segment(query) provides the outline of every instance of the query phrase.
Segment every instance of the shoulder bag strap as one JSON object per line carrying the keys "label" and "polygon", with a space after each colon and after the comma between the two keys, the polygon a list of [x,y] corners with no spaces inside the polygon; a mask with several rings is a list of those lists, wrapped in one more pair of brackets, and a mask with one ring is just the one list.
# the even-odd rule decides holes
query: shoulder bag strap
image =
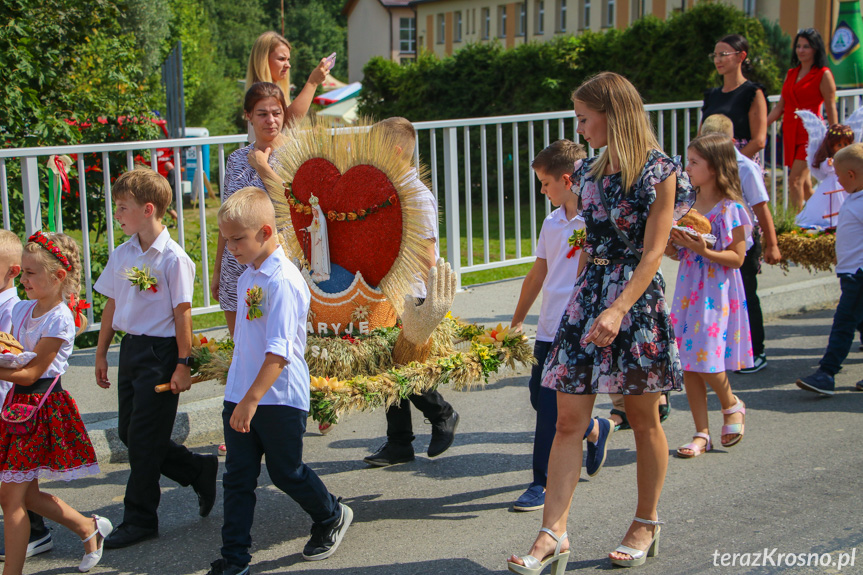
{"label": "shoulder bag strap", "polygon": [[642,255],[627,236],[618,226],[615,219],[612,215],[607,203],[605,196],[605,190],[603,181],[604,176],[600,175],[598,179],[599,193],[599,197],[602,205],[612,226],[619,237],[634,255],[637,260],[641,261]]}
{"label": "shoulder bag strap", "polygon": [[[23,324],[27,317],[31,316],[33,310],[38,302],[34,301],[27,312],[22,320],[17,327],[18,327],[15,338],[21,343],[20,334]],[[15,383],[9,391],[4,402],[4,406],[7,405],[11,405],[15,394]],[[51,387],[45,395],[49,394],[54,385],[53,382]],[[41,408],[41,402],[40,405]]]}

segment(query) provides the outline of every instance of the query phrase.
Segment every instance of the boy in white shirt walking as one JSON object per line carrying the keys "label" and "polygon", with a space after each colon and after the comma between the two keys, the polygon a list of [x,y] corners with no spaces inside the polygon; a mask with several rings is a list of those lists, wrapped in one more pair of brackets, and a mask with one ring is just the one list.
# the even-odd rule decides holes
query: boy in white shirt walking
{"label": "boy in white shirt walking", "polygon": [[[854,342],[855,331],[863,332],[863,250],[860,243],[863,236],[863,162],[863,144],[857,143],[842,149],[834,155],[834,166],[839,182],[849,195],[840,209],[836,234],[836,273],[840,280],[841,294],[835,313],[826,351],[819,363],[819,369],[811,375],[797,380],[796,385],[802,389],[825,396],[835,395],[835,374],[838,373]],[[858,391],[863,391],[863,379],[855,385]]]}
{"label": "boy in white shirt walking", "polygon": [[[542,303],[537,328],[534,355],[537,361],[528,384],[531,404],[536,412],[536,420],[533,455],[533,481],[513,505],[514,511],[532,511],[544,508],[549,455],[556,431],[557,409],[557,392],[540,385],[544,363],[573,290],[579,271],[578,248],[570,242],[576,231],[584,230],[584,219],[579,215],[578,196],[571,192],[573,166],[576,161],[585,157],[583,147],[569,140],[558,140],[540,152],[533,161],[532,167],[542,185],[541,191],[556,208],[544,219],[536,249],[536,260],[524,280],[516,309],[511,322],[513,328],[521,330],[528,311],[542,290]],[[587,470],[590,476],[596,475],[604,463],[607,451],[607,439],[613,431],[613,424],[607,419],[592,419],[585,435],[588,441]]]}
{"label": "boy in white shirt walking", "polygon": [[[216,457],[195,454],[170,440],[178,405],[178,393],[190,389],[191,309],[195,269],[192,261],[170,235],[161,221],[171,201],[171,188],[166,179],[150,169],[140,168],[122,174],[116,181],[112,190],[115,207],[115,217],[124,233],[132,237],[115,249],[94,288],[108,297],[102,316],[95,365],[96,383],[103,388],[109,388],[107,352],[116,331],[127,332],[121,343],[118,376],[118,435],[128,449],[130,473],[126,488],[123,521],[105,540],[105,548],[120,548],[158,536],[158,507],[161,491],[159,482],[162,474],[183,486],[192,486],[198,497],[199,515],[206,518],[215,503],[218,462]],[[155,385],[171,382],[172,393],[155,393]]]}
{"label": "boy in white shirt walking", "polygon": [[310,291],[299,270],[289,260],[277,240],[274,208],[268,194],[256,188],[248,187],[235,192],[220,208],[218,218],[221,233],[226,239],[226,247],[239,263],[248,267],[239,278],[237,320],[234,332],[234,353],[226,384],[223,420],[227,454],[223,479],[225,520],[222,530],[221,558],[212,563],[209,575],[245,575],[249,573],[251,533],[256,498],[255,493],[262,457],[266,456],[268,472],[274,484],[298,503],[313,518],[312,534],[303,551],[303,559],[324,560],[335,552],[352,520],[352,510],[329,492],[319,477],[302,460],[303,436],[310,406],[309,368],[304,358]]}

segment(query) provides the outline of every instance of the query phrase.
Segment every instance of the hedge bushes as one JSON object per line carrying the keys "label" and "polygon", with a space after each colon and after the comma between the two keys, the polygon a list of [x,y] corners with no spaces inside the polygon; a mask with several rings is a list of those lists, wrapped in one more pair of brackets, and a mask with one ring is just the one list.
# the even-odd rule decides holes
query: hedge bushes
{"label": "hedge bushes", "polygon": [[420,121],[562,110],[571,107],[570,94],[586,77],[604,70],[615,71],[628,77],[640,91],[646,103],[702,99],[704,90],[719,85],[720,79],[706,55],[713,50],[716,40],[727,34],[742,33],[751,44],[755,80],[765,84],[769,93],[778,93],[785,71],[777,66],[762,23],[731,6],[702,2],[692,9],[663,21],[651,16],[639,20],[626,30],[612,30],[605,33],[588,32],[577,36],[562,36],[546,43],[529,43],[506,51],[499,43],[472,44],[441,60],[429,53],[421,54],[416,63],[405,66],[377,57],[365,66],[359,113],[375,117],[404,116],[413,121]]}

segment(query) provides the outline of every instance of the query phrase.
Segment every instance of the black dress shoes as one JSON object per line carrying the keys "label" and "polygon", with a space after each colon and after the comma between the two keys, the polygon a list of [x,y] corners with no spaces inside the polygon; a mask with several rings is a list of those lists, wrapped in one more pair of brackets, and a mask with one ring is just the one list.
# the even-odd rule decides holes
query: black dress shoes
{"label": "black dress shoes", "polygon": [[121,523],[118,527],[114,529],[108,537],[104,541],[104,548],[114,549],[123,548],[150,539],[158,537],[158,529],[137,526],[125,523]]}
{"label": "black dress shoes", "polygon": [[364,458],[364,462],[376,467],[383,467],[413,461],[415,457],[413,449],[410,444],[404,444],[388,442],[382,446],[373,454]]}
{"label": "black dress shoes", "polygon": [[429,457],[435,457],[446,451],[453,443],[455,434],[459,421],[459,415],[454,410],[450,417],[432,424],[432,436],[427,453]]}
{"label": "black dress shoes", "polygon": [[198,497],[199,509],[199,515],[202,517],[207,517],[211,511],[215,503],[216,497],[216,484],[219,467],[218,457],[214,455],[204,456],[203,468],[198,478],[192,485],[193,488]]}

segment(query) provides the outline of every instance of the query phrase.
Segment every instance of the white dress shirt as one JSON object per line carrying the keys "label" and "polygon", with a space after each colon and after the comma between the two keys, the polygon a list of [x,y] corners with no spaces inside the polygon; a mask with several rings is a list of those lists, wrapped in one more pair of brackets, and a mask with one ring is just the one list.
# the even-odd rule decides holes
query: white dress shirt
{"label": "white dress shirt", "polygon": [[566,306],[573,292],[577,275],[580,252],[576,251],[571,258],[566,258],[572,248],[568,245],[568,240],[574,231],[584,229],[585,223],[581,215],[577,215],[571,219],[567,219],[565,209],[561,206],[550,213],[543,222],[536,248],[536,257],[547,260],[547,274],[542,287],[542,300],[536,336],[536,341],[551,342],[556,334]]}
{"label": "white dress shirt", "polygon": [[[12,334],[12,311],[15,305],[20,299],[17,294],[17,290],[14,286],[0,293],[0,331]],[[13,385],[12,383],[0,380],[0,405],[4,404],[6,395]]]}
{"label": "white dress shirt", "polygon": [[[260,401],[258,405],[285,405],[309,412],[310,406],[310,386],[309,369],[304,357],[306,342],[306,324],[310,303],[310,291],[299,270],[288,259],[280,246],[256,269],[251,266],[240,276],[237,287],[238,302],[237,317],[234,335],[234,354],[228,375],[225,393],[225,401],[240,403],[258,376],[267,352],[285,358],[288,363],[277,379]],[[247,319],[248,306],[246,302],[247,291],[256,286],[263,288],[263,297],[260,306],[262,317]]]}
{"label": "white dress shirt", "polygon": [[860,242],[863,238],[863,191],[850,193],[840,209],[836,234],[836,255],[837,259],[836,274],[844,273],[855,274],[858,270],[863,269],[863,247]]}
{"label": "white dress shirt", "polygon": [[[166,227],[161,232],[147,251],[143,253],[137,233],[115,249],[94,287],[99,292],[115,300],[116,305],[112,326],[115,331],[123,331],[133,335],[143,335],[159,337],[172,337],[177,335],[174,320],[174,309],[180,304],[192,302],[194,285],[195,265],[179,245],[171,239]],[[125,277],[126,272],[134,266],[141,270],[146,265],[151,276],[156,278],[156,293],[149,289],[141,290]]]}
{"label": "white dress shirt", "polygon": [[[751,208],[761,203],[769,201],[769,196],[765,187],[762,169],[757,163],[742,154],[735,147],[735,152],[737,161],[742,194],[746,203]],[[755,220],[754,213],[750,211]]]}

